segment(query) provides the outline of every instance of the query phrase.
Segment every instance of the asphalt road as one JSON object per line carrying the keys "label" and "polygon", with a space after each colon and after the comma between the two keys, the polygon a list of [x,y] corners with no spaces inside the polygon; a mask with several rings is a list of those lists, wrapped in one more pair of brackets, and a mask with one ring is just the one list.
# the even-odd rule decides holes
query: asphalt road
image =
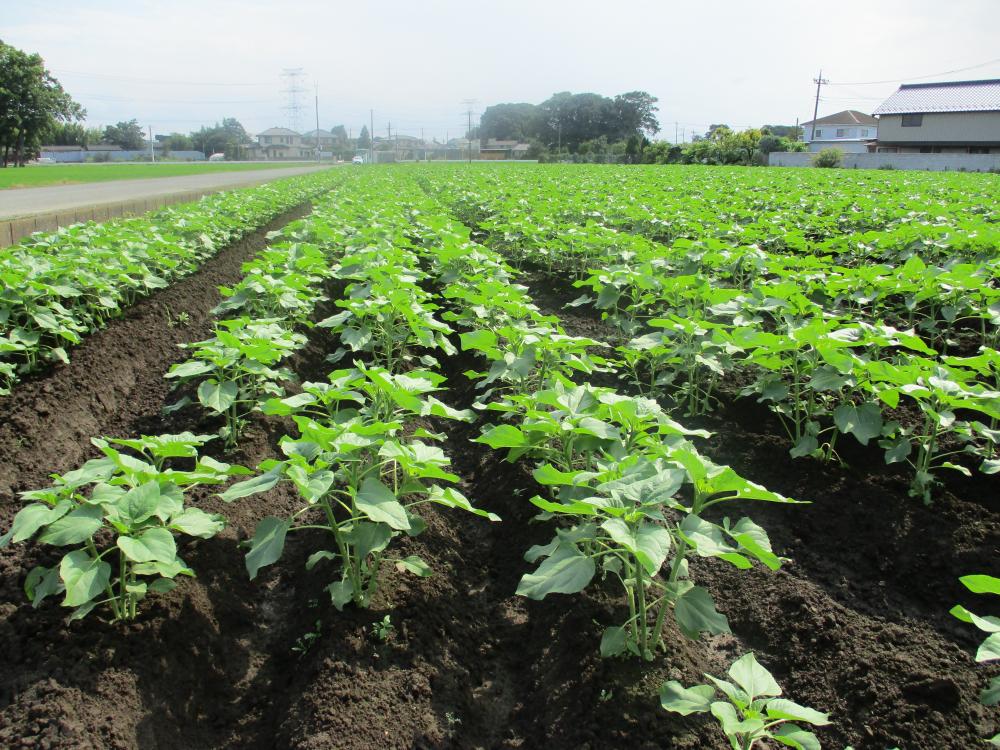
{"label": "asphalt road", "polygon": [[321,167],[302,167],[168,177],[28,188],[0,190],[0,219],[10,219],[72,209],[197,190],[223,189],[255,184],[329,168],[328,164]]}

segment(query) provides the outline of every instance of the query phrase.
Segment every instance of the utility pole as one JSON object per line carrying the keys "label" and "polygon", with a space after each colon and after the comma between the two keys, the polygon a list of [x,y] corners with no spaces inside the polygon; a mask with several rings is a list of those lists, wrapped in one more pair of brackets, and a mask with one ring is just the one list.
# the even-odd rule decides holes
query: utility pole
{"label": "utility pole", "polygon": [[467,121],[468,123],[466,135],[468,143],[468,161],[471,165],[472,159],[472,117],[474,113],[472,107],[477,101],[473,99],[462,100],[462,104],[466,106]]}
{"label": "utility pole", "polygon": [[801,135],[799,125],[799,119],[797,116],[795,126],[795,141],[797,142],[801,140]]}
{"label": "utility pole", "polygon": [[678,142],[678,127],[679,123],[675,120],[675,135],[674,144],[676,145]]}
{"label": "utility pole", "polygon": [[315,110],[316,132],[316,154],[317,162],[321,161],[320,131],[319,128],[318,103],[318,82],[315,85]]}
{"label": "utility pole", "polygon": [[370,145],[369,149],[370,153],[370,163],[374,165],[374,144],[373,140],[374,136],[374,128],[373,109],[370,109],[370,126],[369,130],[370,138],[369,136]]}
{"label": "utility pole", "polygon": [[812,121],[810,142],[811,141],[815,140],[816,121],[818,114],[818,105],[820,94],[821,86],[830,82],[822,77],[822,71],[820,68],[819,76],[813,80],[817,84],[815,99],[813,120]]}
{"label": "utility pole", "polygon": [[151,161],[155,164],[155,156],[153,144],[153,138],[151,128],[151,124],[148,128],[150,145],[150,151]]}

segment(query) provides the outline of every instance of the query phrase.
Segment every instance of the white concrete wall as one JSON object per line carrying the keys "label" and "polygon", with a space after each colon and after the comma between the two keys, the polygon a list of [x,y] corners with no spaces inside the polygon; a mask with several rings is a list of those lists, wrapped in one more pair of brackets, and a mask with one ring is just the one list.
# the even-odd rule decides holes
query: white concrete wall
{"label": "white concrete wall", "polygon": [[911,127],[902,127],[902,115],[882,115],[879,119],[878,141],[888,144],[947,142],[967,142],[971,144],[1000,141],[1000,112],[952,112],[950,113],[924,113],[921,126]]}
{"label": "white concrete wall", "polygon": [[[1000,170],[1000,154],[981,155],[959,154],[937,154],[875,153],[853,154],[844,153],[842,159],[842,168],[877,169],[886,165],[903,170],[952,171],[979,171]],[[768,166],[803,167],[810,167],[815,154],[807,153],[774,152],[769,155]]]}
{"label": "white concrete wall", "polygon": [[827,148],[836,148],[845,153],[866,153],[868,149],[865,143],[858,141],[815,140],[809,143],[809,152],[816,153]]}

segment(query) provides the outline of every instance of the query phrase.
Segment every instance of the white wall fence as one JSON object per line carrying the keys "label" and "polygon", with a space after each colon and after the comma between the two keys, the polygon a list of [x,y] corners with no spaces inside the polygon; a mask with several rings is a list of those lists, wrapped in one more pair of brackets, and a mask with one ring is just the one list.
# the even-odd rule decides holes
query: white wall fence
{"label": "white wall fence", "polygon": [[[864,153],[860,154],[842,153],[841,168],[867,169],[892,168],[903,170],[956,171],[981,172],[993,170],[1000,171],[1000,154],[928,154],[906,153]],[[791,167],[810,167],[816,154],[797,152],[774,152],[769,154],[768,166]]]}
{"label": "white wall fence", "polygon": [[[40,154],[41,158],[48,158],[58,163],[82,163],[88,161],[131,161],[149,158],[149,148],[141,150],[95,151],[49,151],[41,150]],[[202,151],[182,150],[169,151],[166,158],[174,160],[187,161],[202,161],[206,159],[205,155]],[[155,152],[157,160],[164,158],[161,150]]]}

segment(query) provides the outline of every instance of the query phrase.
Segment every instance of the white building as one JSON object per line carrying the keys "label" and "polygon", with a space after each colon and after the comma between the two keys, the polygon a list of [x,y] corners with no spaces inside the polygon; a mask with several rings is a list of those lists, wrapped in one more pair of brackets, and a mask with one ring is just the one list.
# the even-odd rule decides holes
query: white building
{"label": "white building", "polygon": [[802,123],[804,141],[809,144],[809,151],[814,152],[833,147],[847,153],[865,153],[872,149],[878,135],[879,121],[871,116],[856,110],[846,110],[838,113]]}
{"label": "white building", "polygon": [[901,85],[897,91],[874,111],[879,116],[878,153],[907,153],[1000,154],[1000,79]]}

